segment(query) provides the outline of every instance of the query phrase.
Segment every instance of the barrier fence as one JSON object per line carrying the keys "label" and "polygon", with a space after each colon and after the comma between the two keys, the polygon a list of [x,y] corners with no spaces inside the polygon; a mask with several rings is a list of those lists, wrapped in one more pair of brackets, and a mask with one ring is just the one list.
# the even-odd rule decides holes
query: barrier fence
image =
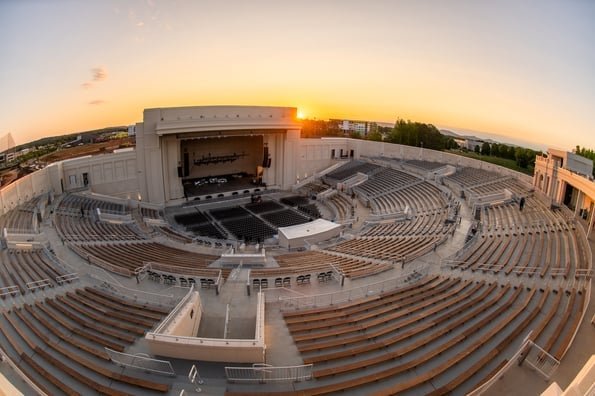
{"label": "barrier fence", "polygon": [[176,374],[170,362],[168,361],[155,359],[151,358],[144,354],[139,354],[133,355],[115,351],[109,348],[105,347],[105,350],[112,362],[124,367],[129,367],[164,375],[175,377]]}
{"label": "barrier fence", "polygon": [[228,382],[235,383],[239,382],[246,383],[290,382],[297,382],[312,379],[313,365],[283,366],[273,366],[265,364],[255,364],[251,367],[225,367],[225,371]]}
{"label": "barrier fence", "polygon": [[279,301],[287,308],[301,309],[302,308],[328,306],[345,302],[378,294],[398,288],[406,283],[417,282],[428,273],[428,267],[426,266],[417,269],[405,275],[385,280],[346,290],[315,295],[310,295],[294,297],[280,297]]}

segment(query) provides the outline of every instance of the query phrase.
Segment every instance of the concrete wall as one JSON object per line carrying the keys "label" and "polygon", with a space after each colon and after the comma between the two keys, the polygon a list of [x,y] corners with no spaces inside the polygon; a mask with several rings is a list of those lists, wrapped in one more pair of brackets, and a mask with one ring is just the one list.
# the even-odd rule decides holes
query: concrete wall
{"label": "concrete wall", "polygon": [[136,164],[137,164],[136,150],[95,156],[89,156],[63,161],[62,162],[64,190],[69,191],[84,188],[84,179],[83,174],[87,174],[88,185],[91,191],[96,193],[114,196],[122,198],[133,199],[137,198],[139,193],[139,189]]}
{"label": "concrete wall", "polygon": [[22,204],[23,204],[40,195],[54,190],[54,184],[51,178],[54,172],[51,167],[47,167],[21,178],[14,182],[4,187],[0,191],[0,214],[4,214]]}
{"label": "concrete wall", "polygon": [[532,182],[532,178],[527,175],[493,164],[453,154],[432,150],[396,144],[344,138],[323,138],[321,139],[300,139],[299,144],[299,154],[294,163],[286,164],[288,174],[294,173],[302,180],[309,175],[327,168],[339,160],[331,158],[331,151],[335,149],[335,155],[339,156],[341,148],[349,157],[350,151],[354,150],[354,159],[363,159],[363,157],[375,157],[379,156],[407,160],[415,159],[442,163],[459,167],[470,167],[482,169],[498,173],[504,176],[510,176],[522,181],[529,186]]}
{"label": "concrete wall", "polygon": [[232,106],[202,106],[196,107],[161,108],[144,110],[143,122],[136,125],[136,136],[138,183],[140,193],[144,200],[153,203],[160,204],[183,198],[183,191],[181,179],[178,175],[177,167],[182,166],[180,140],[218,136],[224,137],[257,134],[262,136],[267,145],[272,162],[272,167],[264,171],[263,180],[266,184],[288,188],[296,181],[282,168],[288,164],[294,169],[294,152],[298,149],[300,126],[296,119],[297,109],[284,107]]}
{"label": "concrete wall", "polygon": [[[260,292],[257,297],[258,299],[256,321],[256,333],[254,339],[229,339],[199,338],[181,334],[188,334],[190,329],[189,306],[197,309],[194,296],[177,307],[164,321],[165,326],[160,325],[155,331],[146,334],[145,339],[152,354],[162,356],[193,360],[199,360],[223,362],[250,363],[263,363],[265,355],[264,322],[264,313],[265,309],[263,296]],[[171,330],[175,330],[174,334]]]}
{"label": "concrete wall", "polygon": [[202,316],[202,307],[200,297],[198,292],[193,292],[186,304],[171,317],[167,326],[162,330],[163,334],[181,336],[193,337],[197,334]]}

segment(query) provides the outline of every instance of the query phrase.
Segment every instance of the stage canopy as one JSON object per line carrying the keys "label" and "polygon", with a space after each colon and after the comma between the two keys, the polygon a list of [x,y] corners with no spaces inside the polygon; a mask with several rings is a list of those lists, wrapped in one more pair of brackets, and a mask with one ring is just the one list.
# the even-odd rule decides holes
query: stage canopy
{"label": "stage canopy", "polygon": [[286,227],[282,227],[278,229],[279,244],[283,247],[288,248],[304,247],[306,241],[311,244],[326,240],[339,235],[341,230],[341,225],[322,219],[318,219],[311,222],[293,226]]}

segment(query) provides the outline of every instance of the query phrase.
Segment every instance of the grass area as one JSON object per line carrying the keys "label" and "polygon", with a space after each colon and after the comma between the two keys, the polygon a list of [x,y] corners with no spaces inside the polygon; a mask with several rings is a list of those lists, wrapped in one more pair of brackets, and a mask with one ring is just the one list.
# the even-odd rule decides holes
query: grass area
{"label": "grass area", "polygon": [[528,175],[533,176],[534,167],[530,166],[527,168],[522,168],[517,165],[515,160],[507,159],[499,157],[482,155],[469,151],[465,152],[457,150],[450,150],[451,153],[475,159],[487,162],[514,170]]}

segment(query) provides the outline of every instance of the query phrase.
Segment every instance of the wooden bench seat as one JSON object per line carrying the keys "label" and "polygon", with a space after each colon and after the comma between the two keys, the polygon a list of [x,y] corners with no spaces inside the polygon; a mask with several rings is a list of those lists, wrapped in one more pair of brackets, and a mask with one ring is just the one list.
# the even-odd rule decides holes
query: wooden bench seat
{"label": "wooden bench seat", "polygon": [[73,300],[109,318],[113,318],[138,326],[149,328],[153,326],[156,322],[155,320],[146,319],[140,318],[135,315],[115,310],[104,306],[82,296],[76,293],[68,292],[66,295]]}
{"label": "wooden bench seat", "polygon": [[136,316],[145,318],[154,321],[159,321],[166,315],[161,313],[154,313],[150,311],[144,309],[126,305],[116,302],[110,299],[91,292],[86,289],[77,289],[76,293],[86,298],[95,302],[124,313],[132,314]]}
{"label": "wooden bench seat", "polygon": [[404,293],[410,290],[424,287],[434,281],[440,278],[438,275],[430,277],[426,277],[418,282],[395,290],[390,292],[382,293],[370,297],[366,297],[362,299],[353,300],[348,302],[326,307],[311,308],[297,311],[286,311],[282,313],[286,323],[301,323],[309,318],[309,316],[321,314],[330,314],[332,316],[338,312],[349,308],[359,306],[363,303],[370,301],[375,301],[395,294]]}
{"label": "wooden bench seat", "polygon": [[549,338],[542,348],[550,354],[554,344],[559,338],[561,334],[563,329],[566,325],[571,314],[576,296],[576,290],[572,289],[566,308],[559,322],[554,331]]}
{"label": "wooden bench seat", "polygon": [[552,354],[556,359],[560,361],[564,355],[571,341],[574,336],[576,330],[580,323],[582,311],[584,303],[585,297],[585,291],[583,290],[579,295],[579,302],[576,304],[577,308],[575,313],[574,311],[574,319],[570,323],[565,335],[562,339],[557,349]]}
{"label": "wooden bench seat", "polygon": [[[70,337],[63,333],[54,326],[37,312],[33,308],[32,306],[27,304],[23,307],[30,314],[40,323],[53,334],[60,339],[65,342],[75,347],[91,354],[98,358],[105,360],[110,360],[105,350],[96,348],[83,343],[74,337]],[[15,311],[19,314],[19,309]]]}
{"label": "wooden bench seat", "polygon": [[421,384],[430,380],[455,365],[485,344],[493,337],[501,331],[513,321],[518,315],[524,311],[529,304],[535,293],[535,288],[528,295],[523,304],[499,322],[478,340],[474,342],[462,351],[458,353],[454,356],[431,370],[425,371],[413,378],[400,382],[380,391],[372,393],[376,396],[393,395],[413,388]]}
{"label": "wooden bench seat", "polygon": [[531,341],[535,342],[540,335],[548,324],[549,324],[556,313],[559,307],[563,295],[563,291],[560,287],[555,295],[554,300],[548,312],[544,317],[534,329],[530,337]]}
{"label": "wooden bench seat", "polygon": [[76,334],[93,342],[117,351],[124,352],[125,346],[123,345],[107,339],[96,334],[92,334],[78,327],[73,325],[68,321],[64,318],[57,314],[41,303],[38,300],[35,304],[36,308],[40,310],[50,317],[55,321],[68,330],[75,334]]}
{"label": "wooden bench seat", "polygon": [[[402,317],[410,315],[417,310],[421,310],[431,305],[449,298],[454,294],[458,292],[472,283],[467,282],[458,289],[453,290],[446,295],[438,293],[427,301],[421,300],[415,305],[410,306],[410,304],[404,306],[396,307],[379,317],[375,314],[375,319],[369,320],[363,324],[351,322],[346,322],[346,328],[337,328],[323,332],[317,332],[300,336],[294,336],[294,342],[299,343],[305,340],[318,340],[329,337],[336,337],[340,335],[351,333],[355,333],[366,330],[365,338],[369,335],[369,330],[381,325],[385,325]],[[316,345],[306,345],[310,348],[317,348],[321,343],[316,341]],[[303,351],[302,345],[298,345],[298,350]],[[417,303],[412,300],[411,304]]]}
{"label": "wooden bench seat", "polygon": [[[472,312],[474,316],[466,315],[457,319],[457,320],[442,328],[437,329],[436,331],[421,338],[409,345],[398,349],[398,350],[372,358],[364,359],[342,366],[314,371],[314,377],[317,378],[344,373],[376,364],[400,358],[409,353],[417,349],[434,342],[463,324],[479,313]],[[490,322],[493,316],[502,311],[499,309],[475,325],[455,337],[454,340],[462,341],[479,329]],[[507,303],[511,304],[519,294],[517,290],[509,299]],[[453,344],[451,340],[437,349],[444,348],[449,349]],[[495,297],[492,303],[497,303]]]}
{"label": "wooden bench seat", "polygon": [[[4,335],[20,357],[41,376],[64,392],[69,395],[80,395],[80,393],[74,390],[41,366],[38,362],[26,354],[23,349],[19,344],[8,332],[0,326],[0,331]],[[9,322],[11,326],[29,347],[33,346],[32,350],[35,351],[36,346],[32,343],[19,327],[7,313],[2,313],[3,317]],[[51,394],[51,392],[41,383],[34,377],[31,380],[43,389],[47,391],[47,394]]]}
{"label": "wooden bench seat", "polygon": [[[351,332],[350,329],[358,326],[357,323],[374,318],[382,315],[381,321],[382,323],[391,319],[391,314],[400,309],[402,309],[440,294],[457,283],[457,280],[453,280],[437,288],[426,290],[417,295],[409,295],[401,299],[387,299],[388,301],[381,300],[377,301],[385,304],[374,304],[371,308],[378,307],[371,311],[366,310],[363,312],[353,316],[347,312],[339,318],[326,320],[322,323],[306,324],[302,326],[291,326],[289,329],[293,336],[295,342],[299,342],[315,338],[315,339],[333,336]],[[332,326],[332,329],[325,332],[320,331],[302,335],[293,335],[299,332],[324,329]],[[343,324],[348,328],[340,328]],[[459,289],[465,287],[463,284]],[[329,322],[329,326],[325,325]]]}
{"label": "wooden bench seat", "polygon": [[515,327],[513,331],[493,349],[486,353],[470,367],[468,368],[445,385],[435,390],[431,395],[441,395],[451,393],[459,386],[469,379],[491,361],[509,345],[533,320],[539,313],[543,307],[549,293],[549,289],[543,293],[537,305],[528,316],[524,319],[522,323]]}
{"label": "wooden bench seat", "polygon": [[103,315],[98,314],[89,309],[75,303],[69,298],[60,295],[55,298],[62,303],[67,305],[72,309],[98,322],[108,326],[115,327],[122,330],[130,332],[137,335],[143,335],[145,331],[144,329],[137,326],[131,325],[117,320],[113,320],[108,318]]}
{"label": "wooden bench seat", "polygon": [[[7,330],[0,326],[0,331],[8,341],[11,346],[16,352],[19,358],[28,365],[43,378],[70,396],[77,396],[81,394],[71,388],[42,367],[34,360],[25,353],[17,341],[9,334]],[[52,393],[39,379],[34,376],[28,376],[30,380],[44,392],[48,395]],[[19,368],[26,373],[32,373],[21,365],[19,365]]]}
{"label": "wooden bench seat", "polygon": [[[67,348],[60,344],[53,341],[36,326],[19,310],[15,310],[16,315],[30,330],[48,346],[65,357],[105,377],[122,382],[148,389],[163,392],[169,391],[169,385],[134,377],[128,375],[117,373],[82,356],[72,352],[72,350]],[[87,384],[91,384],[97,390],[105,394],[105,389],[111,389],[86,378],[82,379],[78,375],[76,378]],[[113,389],[107,394],[127,394]],[[13,320],[13,327],[18,328],[22,337],[24,334]],[[33,349],[37,352],[42,349],[36,345]],[[46,357],[50,356],[47,352],[43,351]],[[32,341],[25,337],[31,346]],[[59,360],[52,357],[55,362]]]}
{"label": "wooden bench seat", "polygon": [[45,302],[50,306],[63,314],[70,319],[78,323],[85,328],[97,331],[101,333],[118,339],[130,343],[134,342],[138,338],[134,335],[115,329],[108,327],[87,319],[85,319],[78,315],[73,313],[63,305],[54,300],[48,298]]}
{"label": "wooden bench seat", "polygon": [[[389,326],[383,327],[374,332],[367,334],[367,339],[372,340],[384,335],[392,334],[390,337],[381,341],[326,354],[303,358],[305,364],[315,363],[357,356],[360,354],[383,348],[388,347],[408,338],[419,334],[448,320],[461,314],[471,307],[477,305],[479,309],[471,315],[468,314],[464,317],[460,318],[463,323],[491,305],[485,305],[481,308],[478,304],[497,287],[493,284],[476,298],[467,302],[454,310],[446,313],[435,319],[419,325],[414,328],[404,331],[404,328],[423,319],[426,315],[426,311],[393,326]],[[490,304],[495,304],[508,289],[504,289],[493,299]],[[457,303],[460,301],[453,301],[449,306]],[[427,312],[428,316],[434,314],[431,312]],[[468,298],[464,294],[461,298]],[[439,310],[445,309],[441,307]]]}

